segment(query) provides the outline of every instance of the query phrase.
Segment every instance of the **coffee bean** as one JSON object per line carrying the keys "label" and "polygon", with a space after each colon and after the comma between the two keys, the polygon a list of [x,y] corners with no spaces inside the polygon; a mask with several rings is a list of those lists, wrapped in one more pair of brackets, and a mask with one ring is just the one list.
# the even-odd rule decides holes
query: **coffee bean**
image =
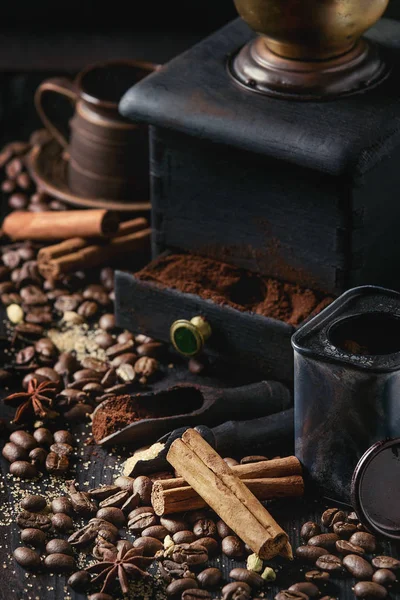
{"label": "coffee bean", "polygon": [[57,531],[62,533],[66,533],[73,530],[74,526],[71,517],[66,514],[62,513],[57,513],[52,516],[51,520],[53,528]]}
{"label": "coffee bean", "polygon": [[49,518],[45,515],[24,510],[22,510],[17,516],[16,520],[19,527],[22,529],[30,528],[39,529],[45,532],[51,530],[51,522]]}
{"label": "coffee bean", "polygon": [[130,498],[130,494],[128,491],[120,490],[115,493],[107,498],[103,500],[99,503],[100,508],[116,507],[121,508],[126,502]]}
{"label": "coffee bean", "polygon": [[46,546],[46,554],[63,554],[73,556],[73,550],[71,545],[65,540],[56,538],[49,541]]}
{"label": "coffee bean", "polygon": [[55,554],[50,554],[45,558],[44,563],[47,569],[52,572],[57,573],[64,573],[69,572],[73,570],[75,566],[75,562],[73,556],[61,553],[53,553]]}
{"label": "coffee bean", "polygon": [[300,546],[296,549],[295,553],[297,557],[304,560],[308,562],[314,562],[320,557],[326,554],[326,550],[327,549],[315,546],[310,546]]}
{"label": "coffee bean", "polygon": [[356,532],[351,536],[349,542],[364,549],[366,553],[374,553],[376,549],[376,538],[371,534],[364,532]]}
{"label": "coffee bean", "polygon": [[34,448],[38,445],[34,437],[30,434],[22,430],[18,430],[13,432],[10,436],[9,441],[13,443],[27,451],[29,451]]}
{"label": "coffee bean", "polygon": [[90,497],[98,501],[101,501],[108,498],[121,490],[117,485],[105,485],[97,488],[91,489],[87,491]]}
{"label": "coffee bean", "polygon": [[114,314],[110,313],[103,314],[99,321],[99,325],[101,329],[107,332],[113,331],[116,327],[115,318]]}
{"label": "coffee bean", "polygon": [[136,374],[145,379],[151,379],[156,373],[158,371],[159,365],[158,361],[156,359],[148,357],[141,357],[136,361],[134,365]]}
{"label": "coffee bean", "polygon": [[92,318],[97,314],[98,310],[98,304],[95,302],[90,300],[86,300],[81,304],[77,310],[78,315],[79,315],[86,319],[90,319]]}
{"label": "coffee bean", "polygon": [[305,594],[304,593],[292,590],[282,590],[275,596],[275,600],[308,600],[309,597]]}
{"label": "coffee bean", "polygon": [[213,588],[218,586],[222,578],[222,572],[217,568],[210,567],[201,572],[197,575],[197,579],[202,587],[209,588]]}
{"label": "coffee bean", "polygon": [[35,356],[35,350],[33,346],[28,346],[18,352],[15,358],[15,361],[17,365],[28,365],[32,361]]}
{"label": "coffee bean", "polygon": [[27,461],[28,457],[28,454],[26,450],[12,442],[9,442],[4,445],[2,452],[3,457],[9,462],[12,463],[16,461]]}
{"label": "coffee bean", "polygon": [[49,473],[57,475],[65,474],[69,468],[69,462],[66,456],[59,455],[51,451],[46,458],[46,468]]}
{"label": "coffee bean", "polygon": [[106,521],[110,522],[119,528],[125,524],[126,520],[125,516],[123,512],[120,508],[114,507],[107,507],[103,508],[100,508],[96,515],[97,518],[106,520]]}
{"label": "coffee bean", "polygon": [[300,533],[301,538],[306,542],[313,537],[317,536],[321,533],[321,529],[319,525],[312,521],[310,521],[303,524]]}
{"label": "coffee bean", "polygon": [[339,521],[333,525],[333,530],[335,534],[336,534],[343,539],[349,539],[353,533],[354,533],[358,530],[357,529],[356,525],[349,523]]}
{"label": "coffee bean", "polygon": [[[47,297],[39,287],[35,285],[29,285],[24,287],[20,291],[20,295],[22,299],[25,306],[34,306],[47,305],[48,301]],[[45,338],[45,345],[47,342],[47,347],[53,346],[53,352],[57,353],[56,349],[49,338]],[[44,348],[43,341],[42,343]],[[39,349],[40,351],[40,344]]]}
{"label": "coffee bean", "polygon": [[[160,525],[154,525],[156,526],[152,526],[145,529],[141,532],[142,537],[152,537],[160,540],[164,540],[165,537],[169,534],[168,530],[164,527]],[[191,542],[186,542],[189,543]]]}
{"label": "coffee bean", "polygon": [[336,549],[340,554],[345,555],[352,554],[356,554],[361,556],[365,553],[363,548],[360,547],[350,543],[349,541],[343,540],[338,540],[336,543]]}
{"label": "coffee bean", "polygon": [[82,302],[84,297],[80,294],[66,294],[64,295],[60,295],[57,299],[54,304],[54,309],[62,313],[70,311],[75,311]]}
{"label": "coffee bean", "polygon": [[249,585],[245,582],[232,582],[225,585],[222,589],[222,596],[223,600],[249,600],[251,597],[251,589]]}
{"label": "coffee bean", "polygon": [[346,520],[350,523],[356,524],[356,526],[359,522],[359,519],[357,514],[356,512],[352,512],[347,516]]}
{"label": "coffee bean", "polygon": [[172,582],[167,586],[166,591],[167,596],[171,597],[176,595],[176,597],[180,594],[182,594],[185,590],[192,589],[196,588],[198,585],[196,581],[190,578],[184,578],[182,579],[177,579]]}
{"label": "coffee bean", "polygon": [[23,172],[18,175],[16,180],[19,187],[25,190],[27,190],[31,187],[32,183],[32,182],[27,172]]}
{"label": "coffee bean", "polygon": [[388,593],[386,589],[382,586],[377,583],[373,582],[366,581],[364,582],[358,582],[355,586],[353,591],[355,596],[359,598],[372,598],[380,600],[386,598]]}
{"label": "coffee bean", "polygon": [[15,191],[16,187],[16,185],[14,181],[9,179],[5,179],[1,184],[1,188],[3,192],[7,193],[11,193]]}
{"label": "coffee bean", "polygon": [[97,359],[89,356],[84,358],[81,362],[82,367],[86,369],[92,369],[95,371],[104,375],[109,369],[108,365],[103,361],[99,359]]}
{"label": "coffee bean", "polygon": [[172,557],[174,561],[180,564],[186,563],[190,566],[194,565],[199,566],[206,563],[208,559],[208,554],[206,548],[193,544],[181,544],[174,547]]}
{"label": "coffee bean", "polygon": [[93,383],[88,383],[83,386],[82,391],[89,395],[90,398],[95,399],[98,397],[102,396],[104,393],[104,388],[98,383],[91,382]]}
{"label": "coffee bean", "polygon": [[263,587],[264,581],[262,577],[256,573],[248,570],[244,568],[235,568],[230,571],[229,576],[233,579],[237,581],[244,582],[251,586],[251,587],[255,589],[259,589]]}
{"label": "coffee bean", "polygon": [[40,469],[44,466],[47,456],[47,452],[45,449],[41,448],[36,448],[32,450],[31,450],[29,454],[29,459],[32,465]]}
{"label": "coffee bean", "polygon": [[154,513],[153,507],[142,507],[129,513],[128,518],[128,528],[132,533],[136,534],[140,534],[143,530],[147,528],[158,524],[158,519]]}
{"label": "coffee bean", "polygon": [[19,265],[21,261],[20,254],[16,251],[7,251],[9,252],[4,253],[2,257],[3,262],[5,266],[12,270],[16,269]]}
{"label": "coffee bean", "polygon": [[66,497],[58,497],[54,499],[53,499],[51,503],[51,508],[52,512],[56,514],[60,513],[70,515],[73,513],[73,509],[71,501]]}
{"label": "coffee bean", "polygon": [[184,531],[188,530],[188,525],[187,521],[179,517],[165,516],[160,518],[160,524],[166,528],[171,535],[173,535],[180,531]]}
{"label": "coffee bean", "polygon": [[310,598],[314,598],[320,596],[320,592],[317,586],[311,582],[300,582],[294,584],[288,588],[290,592],[293,591],[302,593],[306,595]]}
{"label": "coffee bean", "polygon": [[331,550],[335,549],[335,545],[337,540],[339,540],[339,535],[332,533],[326,534],[321,534],[314,536],[308,540],[308,545],[312,546],[316,546],[324,548]]}
{"label": "coffee bean", "polygon": [[330,572],[333,571],[338,571],[342,569],[342,562],[340,558],[334,555],[330,554],[326,554],[319,557],[316,561],[316,566],[322,570]]}
{"label": "coffee bean", "polygon": [[372,581],[386,587],[391,586],[396,582],[396,576],[391,570],[387,569],[379,569],[373,574],[372,579]]}
{"label": "coffee bean", "polygon": [[40,529],[30,528],[25,528],[21,533],[21,541],[28,545],[32,546],[36,548],[44,547],[46,540],[46,533]]}
{"label": "coffee bean", "polygon": [[139,476],[134,480],[133,487],[133,493],[139,495],[141,503],[147,505],[151,505],[151,495],[152,491],[153,483],[148,477],[144,476]]}
{"label": "coffee bean", "polygon": [[222,552],[227,556],[231,558],[242,558],[244,555],[244,545],[242,541],[236,536],[226,536],[222,541]]}
{"label": "coffee bean", "polygon": [[101,332],[97,333],[94,339],[95,343],[101,348],[105,350],[106,350],[115,344],[115,340],[112,335],[108,333],[105,331],[99,331]]}
{"label": "coffee bean", "polygon": [[137,356],[135,353],[129,352],[131,353],[125,353],[118,356],[111,361],[111,363],[112,367],[117,368],[125,364],[135,365],[135,364],[137,360]]}
{"label": "coffee bean", "polygon": [[194,542],[192,542],[192,545],[196,546],[200,546],[205,547],[210,557],[211,556],[213,556],[219,553],[219,545],[215,538],[206,537],[198,539]]}
{"label": "coffee bean", "polygon": [[73,453],[74,452],[74,448],[70,445],[65,443],[55,443],[50,447],[50,451],[59,455],[62,456],[70,457]]}
{"label": "coffee bean", "polygon": [[33,434],[33,436],[37,443],[38,444],[42,446],[50,446],[53,442],[53,436],[51,432],[47,429],[42,427],[43,428],[38,428]]}
{"label": "coffee bean", "polygon": [[93,379],[99,382],[102,377],[101,373],[98,372],[92,369],[80,369],[74,372],[73,378],[76,382],[84,380],[91,380]]}
{"label": "coffee bean", "polygon": [[48,338],[40,338],[35,344],[35,350],[38,355],[41,361],[49,361],[54,362],[58,355],[58,351],[56,347],[52,341]]}
{"label": "coffee bean", "polygon": [[28,203],[28,199],[27,195],[21,192],[16,192],[9,197],[8,202],[9,207],[15,210],[23,210],[27,207]]}
{"label": "coffee bean", "polygon": [[179,544],[186,543],[190,543],[195,542],[196,538],[195,534],[191,531],[187,530],[189,531],[182,531],[178,532],[172,536],[174,543]]}
{"label": "coffee bean", "polygon": [[305,576],[306,580],[311,582],[316,581],[324,581],[329,579],[330,577],[329,573],[327,572],[317,570],[313,570],[305,573]]}
{"label": "coffee bean", "polygon": [[400,567],[400,561],[392,557],[388,556],[377,556],[372,559],[372,562],[373,566],[379,569],[385,569],[398,570]]}
{"label": "coffee bean", "polygon": [[75,357],[71,353],[67,352],[62,352],[58,358],[58,362],[54,366],[54,370],[59,374],[70,373],[74,373],[78,369],[79,365]]}
{"label": "coffee bean", "polygon": [[[5,294],[15,293],[15,290],[14,285],[12,282],[8,281],[3,281],[5,282],[0,283],[0,296],[4,295]],[[1,270],[0,272],[0,278],[1,276]]]}
{"label": "coffee bean", "polygon": [[46,500],[43,496],[37,495],[33,495],[29,494],[22,499],[21,504],[21,508],[28,511],[35,512],[39,512],[46,507]]}
{"label": "coffee bean", "polygon": [[86,419],[87,415],[91,414],[94,409],[92,405],[85,403],[79,403],[71,408],[64,412],[64,416],[67,421],[71,423],[81,422]]}
{"label": "coffee bean", "polygon": [[36,469],[33,465],[26,461],[14,461],[10,466],[9,472],[14,476],[23,479],[31,479],[35,478],[38,474]]}
{"label": "coffee bean", "polygon": [[210,593],[205,590],[197,589],[193,587],[189,589],[188,589],[183,592],[181,596],[182,600],[211,600],[212,597]]}
{"label": "coffee bean", "polygon": [[117,368],[116,373],[119,378],[126,383],[132,383],[136,378],[136,373],[133,366],[129,364],[123,364]]}
{"label": "coffee bean", "polygon": [[41,367],[37,369],[36,369],[35,373],[38,374],[42,375],[47,378],[47,379],[56,383],[60,383],[60,376],[54,369],[47,367]]}
{"label": "coffee bean", "polygon": [[40,558],[38,554],[33,550],[29,548],[25,547],[19,547],[13,552],[13,556],[17,563],[25,569],[30,570],[34,570],[39,568],[41,563],[40,562]]}
{"label": "coffee bean", "polygon": [[334,508],[330,508],[325,511],[324,512],[321,517],[321,525],[326,528],[331,527],[337,520],[344,521],[345,519],[345,514],[337,508],[335,506]]}
{"label": "coffee bean", "polygon": [[74,591],[85,592],[89,588],[90,584],[91,578],[88,572],[84,570],[82,570],[74,573],[70,576],[67,583]]}
{"label": "coffee bean", "polygon": [[151,557],[155,555],[157,551],[163,550],[163,543],[159,540],[155,538],[145,537],[138,537],[133,543],[133,547],[138,548],[142,550],[144,556]]}
{"label": "coffee bean", "polygon": [[139,357],[146,356],[144,357],[158,358],[162,355],[165,348],[164,344],[157,342],[150,342],[145,344],[141,344],[137,347],[136,351]]}

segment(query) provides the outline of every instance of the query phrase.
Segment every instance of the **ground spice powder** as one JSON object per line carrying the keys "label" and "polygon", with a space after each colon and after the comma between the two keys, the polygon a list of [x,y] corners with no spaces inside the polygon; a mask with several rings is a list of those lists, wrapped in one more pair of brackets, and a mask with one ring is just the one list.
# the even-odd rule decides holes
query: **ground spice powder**
{"label": "ground spice powder", "polygon": [[151,282],[161,286],[176,289],[182,292],[195,294],[223,305],[228,305],[242,311],[252,312],[286,322],[291,325],[297,326],[306,318],[319,312],[329,304],[333,299],[322,294],[293,284],[283,282],[270,278],[208,258],[189,254],[172,254],[158,258],[135,275],[139,280]]}

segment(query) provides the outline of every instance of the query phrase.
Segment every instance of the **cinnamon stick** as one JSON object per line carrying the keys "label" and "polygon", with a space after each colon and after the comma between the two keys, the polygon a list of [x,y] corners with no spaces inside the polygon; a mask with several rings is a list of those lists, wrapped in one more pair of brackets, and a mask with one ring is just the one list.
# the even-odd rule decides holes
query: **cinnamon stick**
{"label": "cinnamon stick", "polygon": [[[80,237],[73,237],[57,244],[41,248],[38,253],[38,261],[42,263],[76,252],[88,246],[98,243],[98,240],[90,240]],[[120,224],[117,232],[111,237],[119,237],[142,230],[148,227],[148,221],[144,218],[137,218]]]}
{"label": "cinnamon stick", "polygon": [[[294,456],[284,457],[285,458],[274,459],[266,461],[262,461],[230,467],[237,476],[241,479],[278,478],[302,474],[302,469],[300,461]],[[160,484],[164,490],[184,487],[188,485],[184,478],[178,477],[164,480],[160,480]]]}
{"label": "cinnamon stick", "polygon": [[47,211],[34,213],[22,211],[14,211],[3,220],[2,232],[15,241],[28,239],[42,241],[62,239],[68,239],[74,237],[88,238],[93,237],[108,236],[116,232],[119,225],[119,218],[117,212],[98,209],[91,210],[62,211]]}
{"label": "cinnamon stick", "polygon": [[63,275],[77,270],[95,267],[106,263],[118,256],[133,252],[137,252],[148,251],[150,247],[150,241],[151,229],[148,228],[128,235],[114,238],[107,244],[98,244],[85,247],[77,251],[38,264],[39,271],[45,279],[56,279]]}
{"label": "cinnamon stick", "polygon": [[[153,483],[152,492],[152,505],[156,514],[160,516],[180,512],[191,511],[201,509],[208,505],[199,494],[194,491],[192,487],[188,486],[173,488],[164,488],[164,481],[160,480]],[[304,483],[303,478],[299,475],[277,478],[245,479],[241,480],[258,500],[263,501],[283,497],[298,497],[304,495]]]}
{"label": "cinnamon stick", "polygon": [[286,533],[246,486],[215,451],[201,436],[196,430],[189,429],[181,437],[172,443],[167,455],[167,460],[188,483],[234,532],[262,559],[269,559],[279,554],[292,558],[292,550]]}

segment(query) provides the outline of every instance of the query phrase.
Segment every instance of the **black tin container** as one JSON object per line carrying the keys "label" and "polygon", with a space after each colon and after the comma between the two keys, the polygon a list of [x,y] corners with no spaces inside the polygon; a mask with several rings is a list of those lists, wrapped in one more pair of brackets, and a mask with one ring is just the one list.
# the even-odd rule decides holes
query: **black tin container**
{"label": "black tin container", "polygon": [[400,293],[375,286],[364,286],[348,290],[317,316],[300,327],[292,337],[295,367],[295,443],[296,453],[312,480],[321,487],[324,495],[350,503],[352,475],[360,458],[376,442],[400,436]]}

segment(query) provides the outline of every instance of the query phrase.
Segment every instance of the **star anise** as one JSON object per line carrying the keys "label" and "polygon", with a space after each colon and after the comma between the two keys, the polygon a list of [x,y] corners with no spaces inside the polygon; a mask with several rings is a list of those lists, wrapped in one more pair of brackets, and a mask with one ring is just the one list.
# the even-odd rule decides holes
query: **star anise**
{"label": "star anise", "polygon": [[98,573],[92,580],[92,584],[101,581],[103,582],[100,594],[110,589],[113,583],[117,578],[123,594],[129,593],[129,579],[148,578],[151,576],[141,568],[153,563],[154,557],[142,557],[142,550],[137,548],[129,548],[122,546],[116,555],[111,551],[105,548],[102,552],[103,556],[103,560],[87,568],[86,571],[90,573]]}
{"label": "star anise", "polygon": [[13,422],[18,423],[22,421],[27,413],[32,412],[41,419],[52,419],[59,415],[52,409],[53,403],[53,397],[57,388],[57,383],[50,381],[44,381],[39,384],[37,378],[32,378],[29,382],[27,391],[14,393],[4,399],[5,403],[15,404],[19,405],[14,417]]}

